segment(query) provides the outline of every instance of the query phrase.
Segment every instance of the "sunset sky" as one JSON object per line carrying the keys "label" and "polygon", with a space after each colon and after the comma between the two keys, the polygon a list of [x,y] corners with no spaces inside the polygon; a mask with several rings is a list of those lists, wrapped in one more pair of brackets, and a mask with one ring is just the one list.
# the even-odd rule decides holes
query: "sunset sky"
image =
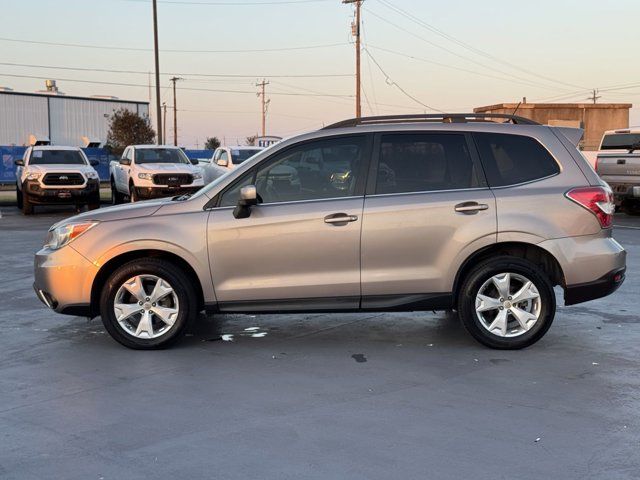
{"label": "sunset sky", "polygon": [[[632,53],[639,40],[640,3],[636,0],[598,1],[450,0],[446,1],[365,0],[363,8],[363,58],[364,114],[416,113],[430,110],[469,111],[478,106],[504,102],[516,102],[526,95],[528,101],[586,102],[592,88],[600,88],[601,102],[638,102],[640,98],[640,64]],[[338,0],[188,0],[159,1],[162,101],[172,105],[169,77],[173,74],[183,77],[178,92],[180,144],[189,147],[201,146],[206,136],[217,136],[231,144],[259,131],[260,122],[256,80],[266,78],[270,83],[267,88],[269,100],[268,133],[285,136],[320,127],[326,123],[354,116],[354,49],[349,29],[354,9]],[[59,88],[69,95],[112,95],[125,99],[149,101],[149,73],[153,71],[151,2],[146,0],[19,1],[1,0],[3,27],[0,37],[0,85],[22,92],[43,89],[45,78],[57,79]],[[640,125],[640,109],[632,109],[631,122]],[[172,118],[169,113],[167,134],[172,135]]]}

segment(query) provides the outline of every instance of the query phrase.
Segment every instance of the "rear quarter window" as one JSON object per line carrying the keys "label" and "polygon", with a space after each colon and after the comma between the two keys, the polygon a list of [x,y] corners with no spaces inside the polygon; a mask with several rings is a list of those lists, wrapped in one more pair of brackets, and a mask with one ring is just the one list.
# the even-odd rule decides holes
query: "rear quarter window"
{"label": "rear quarter window", "polygon": [[533,181],[554,175],[560,172],[558,164],[548,151],[535,139],[527,136],[506,134],[482,133],[473,133],[474,137],[486,175],[489,186],[494,187],[513,185]]}

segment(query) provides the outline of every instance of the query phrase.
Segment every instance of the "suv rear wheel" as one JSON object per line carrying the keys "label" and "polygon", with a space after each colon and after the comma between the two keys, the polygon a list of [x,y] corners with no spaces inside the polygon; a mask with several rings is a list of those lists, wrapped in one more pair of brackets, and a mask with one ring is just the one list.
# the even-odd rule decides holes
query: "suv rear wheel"
{"label": "suv rear wheel", "polygon": [[182,270],[169,261],[149,258],[130,262],[116,269],[109,277],[102,292],[100,302],[100,310],[103,323],[106,329],[113,338],[124,346],[134,349],[158,349],[168,347],[180,339],[188,326],[193,322],[197,315],[197,301],[189,280]]}
{"label": "suv rear wheel", "polygon": [[474,338],[484,345],[498,349],[520,349],[534,344],[546,333],[553,321],[556,307],[555,296],[552,285],[544,271],[532,262],[516,257],[495,257],[482,262],[472,269],[463,281],[458,300],[458,312],[465,327]]}

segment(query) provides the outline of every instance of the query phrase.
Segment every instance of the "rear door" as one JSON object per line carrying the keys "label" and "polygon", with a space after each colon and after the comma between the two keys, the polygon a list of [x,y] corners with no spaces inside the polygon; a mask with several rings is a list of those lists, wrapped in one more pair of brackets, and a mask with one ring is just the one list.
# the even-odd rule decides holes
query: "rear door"
{"label": "rear door", "polygon": [[494,195],[487,187],[470,134],[456,132],[408,132],[377,135],[374,147],[374,158],[365,199],[362,241],[362,304],[364,308],[376,306],[389,307],[412,300],[429,299],[435,295],[444,298],[451,292],[457,269],[472,251],[496,242],[496,208]]}

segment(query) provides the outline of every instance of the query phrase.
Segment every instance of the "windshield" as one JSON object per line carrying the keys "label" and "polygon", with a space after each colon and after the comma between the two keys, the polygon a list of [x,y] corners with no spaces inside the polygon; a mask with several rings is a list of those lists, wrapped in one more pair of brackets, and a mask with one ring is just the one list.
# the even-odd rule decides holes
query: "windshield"
{"label": "windshield", "polygon": [[30,165],[50,165],[54,164],[59,165],[87,165],[81,152],[76,150],[33,150],[30,157],[29,162]]}
{"label": "windshield", "polygon": [[135,152],[135,164],[164,163],[170,163],[191,164],[187,156],[180,149],[156,148],[138,148]]}
{"label": "windshield", "polygon": [[601,150],[610,150],[621,149],[630,150],[634,144],[640,143],[640,133],[634,134],[628,133],[630,134],[617,134],[605,135],[602,142]]}
{"label": "windshield", "polygon": [[233,165],[238,165],[261,151],[261,149],[231,149],[232,161]]}

